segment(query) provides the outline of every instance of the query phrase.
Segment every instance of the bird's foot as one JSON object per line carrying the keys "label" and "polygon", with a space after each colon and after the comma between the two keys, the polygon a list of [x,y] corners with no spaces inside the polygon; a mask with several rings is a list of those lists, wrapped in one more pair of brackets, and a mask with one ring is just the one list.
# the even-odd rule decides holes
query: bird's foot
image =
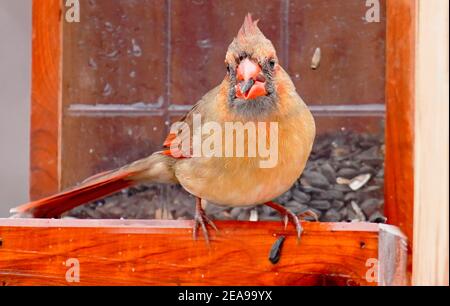
{"label": "bird's foot", "polygon": [[317,222],[319,221],[319,216],[313,211],[309,209],[299,214],[300,220],[305,221],[309,221],[305,219],[308,217],[312,217],[316,223]]}
{"label": "bird's foot", "polygon": [[264,204],[274,209],[280,213],[284,217],[284,221],[285,229],[287,228],[287,225],[289,221],[291,221],[295,227],[297,233],[297,237],[299,241],[300,240],[303,229],[299,220],[299,219],[296,214],[293,213],[293,212],[281,205],[273,202],[268,202]]}
{"label": "bird's foot", "polygon": [[208,245],[210,241],[207,226],[208,225],[214,229],[216,231],[218,231],[218,229],[211,219],[207,216],[201,204],[201,199],[197,197],[196,202],[196,207],[194,224],[193,231],[193,240],[197,240],[198,233],[198,229],[201,228],[202,232],[203,232],[204,238]]}

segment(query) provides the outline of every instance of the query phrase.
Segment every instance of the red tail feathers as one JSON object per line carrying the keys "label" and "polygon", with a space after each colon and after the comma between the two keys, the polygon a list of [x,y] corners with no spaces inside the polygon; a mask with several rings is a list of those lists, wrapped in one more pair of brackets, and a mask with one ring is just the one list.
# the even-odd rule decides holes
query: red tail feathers
{"label": "red tail feathers", "polygon": [[107,196],[125,188],[132,186],[134,183],[131,178],[136,172],[117,171],[117,174],[111,173],[106,173],[103,177],[96,176],[80,186],[70,190],[36,201],[25,204],[11,210],[11,213],[22,214],[29,214],[36,218],[53,218],[58,217],[63,213],[83,204]]}

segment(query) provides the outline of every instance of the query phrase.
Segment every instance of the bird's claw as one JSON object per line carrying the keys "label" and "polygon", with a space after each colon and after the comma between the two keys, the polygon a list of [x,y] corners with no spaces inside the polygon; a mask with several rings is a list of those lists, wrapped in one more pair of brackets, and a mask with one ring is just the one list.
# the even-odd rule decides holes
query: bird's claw
{"label": "bird's claw", "polygon": [[193,240],[197,240],[198,233],[198,229],[201,228],[205,240],[208,245],[210,242],[207,226],[208,225],[213,228],[217,233],[218,229],[211,219],[207,216],[201,205],[201,200],[197,198],[195,217],[194,221],[193,234]]}
{"label": "bird's claw", "polygon": [[305,221],[307,217],[312,217],[316,223],[317,222],[319,221],[319,216],[313,211],[309,209],[300,214],[300,219],[304,221]]}
{"label": "bird's claw", "polygon": [[285,229],[287,228],[287,224],[290,218],[291,221],[294,225],[296,229],[297,235],[297,239],[300,240],[303,229],[300,222],[299,218],[293,212],[288,209],[286,209],[285,220]]}
{"label": "bird's claw", "polygon": [[291,221],[295,227],[297,234],[297,239],[300,240],[303,229],[301,225],[300,221],[296,214],[293,213],[293,212],[281,205],[273,202],[267,202],[266,205],[276,210],[281,214],[283,215],[283,220],[285,229],[287,229],[287,224],[288,226],[289,221]]}

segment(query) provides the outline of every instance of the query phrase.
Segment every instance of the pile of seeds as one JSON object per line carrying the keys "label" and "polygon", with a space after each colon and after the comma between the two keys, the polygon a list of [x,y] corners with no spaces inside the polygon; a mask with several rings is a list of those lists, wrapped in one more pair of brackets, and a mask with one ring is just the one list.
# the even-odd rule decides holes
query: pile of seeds
{"label": "pile of seeds", "polygon": [[[340,222],[366,221],[381,223],[386,222],[383,212],[384,164],[384,149],[383,138],[372,135],[347,132],[319,136],[316,140],[310,159],[301,177],[290,190],[275,200],[285,206],[298,215],[305,215],[306,220],[313,220],[315,214],[322,222]],[[69,217],[82,218],[105,219],[192,219],[194,212],[194,198],[188,194],[179,186],[171,186],[151,185],[131,188],[107,198],[75,209],[69,213]],[[279,214],[266,206],[239,208],[223,207],[209,204],[205,207],[207,214],[214,219],[225,220],[280,220]]]}

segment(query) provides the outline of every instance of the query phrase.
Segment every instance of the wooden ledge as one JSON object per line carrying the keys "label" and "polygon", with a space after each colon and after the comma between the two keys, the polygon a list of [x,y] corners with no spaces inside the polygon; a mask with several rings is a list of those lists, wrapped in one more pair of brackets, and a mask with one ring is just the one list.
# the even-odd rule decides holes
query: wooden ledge
{"label": "wooden ledge", "polygon": [[[0,285],[179,285],[406,285],[406,237],[394,226],[363,223],[303,223],[305,231],[299,244],[291,226],[285,231],[279,222],[217,222],[220,232],[216,234],[211,232],[212,242],[208,248],[203,239],[192,241],[192,221],[138,220],[76,220],[0,219]],[[287,236],[282,248],[280,261],[273,265],[268,259],[269,251],[279,236]],[[72,258],[79,262],[80,283],[67,283],[66,274],[71,267],[66,266]]]}

